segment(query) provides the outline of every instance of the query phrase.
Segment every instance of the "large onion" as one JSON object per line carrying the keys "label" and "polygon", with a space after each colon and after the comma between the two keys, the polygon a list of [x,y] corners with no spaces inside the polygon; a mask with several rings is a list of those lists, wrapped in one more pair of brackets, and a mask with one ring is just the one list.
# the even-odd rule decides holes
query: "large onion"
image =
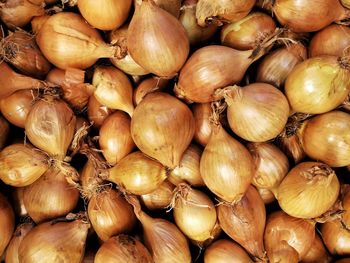
{"label": "large onion", "polygon": [[15,216],[12,208],[10,204],[2,193],[0,193],[0,218],[1,222],[0,227],[0,255],[3,255],[4,251],[11,239],[15,226]]}
{"label": "large onion", "polygon": [[321,225],[321,232],[323,240],[330,253],[334,255],[349,255],[350,253],[350,230],[345,227],[340,220],[336,220],[334,221],[330,221],[325,223]]}

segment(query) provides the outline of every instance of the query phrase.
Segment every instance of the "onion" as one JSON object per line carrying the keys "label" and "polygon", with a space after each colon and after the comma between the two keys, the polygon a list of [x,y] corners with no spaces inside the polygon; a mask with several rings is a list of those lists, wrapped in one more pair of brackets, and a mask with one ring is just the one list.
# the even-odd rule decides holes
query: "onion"
{"label": "onion", "polygon": [[0,179],[9,185],[17,187],[21,187],[26,186],[31,184],[35,181],[48,170],[49,166],[49,160],[48,156],[44,153],[27,144],[13,144],[3,149],[0,153]]}
{"label": "onion", "polygon": [[189,41],[191,45],[195,45],[203,43],[210,39],[216,32],[218,26],[214,24],[209,25],[205,27],[202,27],[197,24],[196,15],[196,7],[198,0],[185,0],[182,5],[179,19],[186,31]]}
{"label": "onion", "polygon": [[202,151],[197,145],[191,144],[184,153],[179,165],[174,169],[170,173],[168,177],[169,181],[176,185],[183,183],[187,183],[193,186],[203,186],[205,185],[200,173],[200,162]]}
{"label": "onion", "polygon": [[98,102],[98,101],[93,94],[89,99],[87,108],[87,112],[88,118],[91,123],[93,123],[93,126],[100,128],[105,119],[114,111],[106,106],[105,106]]}
{"label": "onion", "polygon": [[147,95],[135,109],[131,122],[131,131],[132,137],[137,147],[143,152],[169,168],[172,169],[179,165],[183,154],[189,145],[193,137],[195,126],[194,119],[191,111],[185,104],[168,94],[160,92],[155,92]]}
{"label": "onion", "polygon": [[6,119],[13,124],[24,129],[25,125],[26,119],[31,108],[34,102],[37,95],[36,90],[18,90],[11,95],[1,100],[0,103],[1,112]]}
{"label": "onion", "polygon": [[36,35],[40,30],[42,26],[50,17],[49,15],[42,15],[40,16],[35,16],[31,21],[32,32]]}
{"label": "onion", "polygon": [[[175,17],[178,18],[179,16],[181,4],[182,0],[153,0],[156,5],[167,11]],[[137,0],[136,1],[135,1],[137,5]]]}
{"label": "onion", "polygon": [[344,195],[342,199],[342,204],[344,212],[343,211],[342,218],[342,222],[346,227],[350,229],[350,193],[349,188],[346,193]]}
{"label": "onion", "polygon": [[45,11],[44,8],[45,4],[43,0],[34,1],[28,0],[5,0],[0,5],[1,9],[0,16],[1,20],[10,28],[22,27],[26,25],[30,22],[33,17],[38,16],[44,15]]}
{"label": "onion", "polygon": [[37,223],[38,223],[66,215],[76,207],[79,197],[79,192],[73,185],[69,183],[69,178],[66,179],[66,175],[58,169],[51,168],[32,184],[24,188],[24,205],[30,217]]}
{"label": "onion", "polygon": [[179,229],[172,223],[164,219],[160,218],[152,218],[142,211],[139,203],[136,197],[130,196],[128,201],[133,205],[136,216],[141,223],[143,228],[143,236],[146,246],[149,250],[155,263],[167,262],[178,263],[191,263],[191,255],[187,239]]}
{"label": "onion", "polygon": [[288,257],[294,257],[296,252],[300,258],[295,261],[285,261],[288,262],[297,262],[308,254],[315,238],[315,222],[305,220],[289,216],[282,211],[278,211],[268,215],[264,237],[264,242],[268,257],[271,262],[280,262],[284,259],[288,259]]}
{"label": "onion", "polygon": [[129,80],[125,74],[121,71],[113,67],[105,66],[100,66],[95,69],[93,77],[92,84],[96,87],[94,94],[95,98],[102,104],[108,107],[108,108],[121,110],[127,112],[131,117],[133,113],[134,107],[132,101],[132,86]]}
{"label": "onion", "polygon": [[217,215],[216,210],[214,204],[208,196],[202,192],[198,190],[192,189],[189,185],[185,184],[181,184],[174,190],[173,211],[174,219],[176,224],[183,233],[190,239],[196,242],[203,242],[206,240],[211,238],[215,225],[217,221]]}
{"label": "onion", "polygon": [[331,258],[323,243],[323,242],[319,235],[315,235],[315,237],[312,245],[308,253],[303,257],[301,262],[304,263],[313,263],[317,262],[322,263],[327,263],[331,262]]}
{"label": "onion", "polygon": [[240,201],[232,205],[222,204],[218,206],[218,217],[220,225],[224,232],[249,252],[253,256],[258,259],[263,260],[265,257],[265,252],[263,238],[265,226],[266,214],[264,203],[256,189],[252,186],[250,186],[245,194]]}
{"label": "onion", "polygon": [[267,205],[273,203],[276,199],[273,192],[271,190],[264,188],[257,188],[258,191],[262,199],[266,206]]}
{"label": "onion", "polygon": [[288,101],[281,91],[269,84],[263,83],[254,83],[242,88],[235,86],[224,91],[224,96],[228,105],[227,116],[229,124],[234,133],[246,140],[253,142],[264,142],[273,139],[283,131],[288,119],[290,111]]}
{"label": "onion", "polygon": [[304,45],[297,43],[295,44],[291,44],[284,47],[280,48],[265,56],[257,68],[256,82],[263,82],[271,84],[280,89],[282,88],[288,76],[295,66],[303,61],[307,58],[307,51]]}
{"label": "onion", "polygon": [[132,0],[106,0],[97,2],[89,0],[78,0],[77,2],[79,10],[82,15],[87,21],[89,24],[98,29],[105,30],[111,30],[117,28],[122,25],[127,18],[128,17],[132,2]]}
{"label": "onion", "polygon": [[309,56],[314,57],[322,55],[330,55],[339,57],[343,55],[346,48],[350,46],[350,30],[347,26],[341,25],[333,24],[326,27],[314,35],[310,42],[309,49]]}
{"label": "onion", "polygon": [[271,189],[278,187],[281,182],[288,172],[289,170],[289,163],[287,158],[281,150],[280,150],[274,145],[270,143],[249,143],[247,146],[252,155],[255,164],[256,170],[252,182],[253,185],[257,187]]}
{"label": "onion", "polygon": [[125,112],[117,111],[112,114],[106,118],[101,127],[99,133],[99,145],[103,155],[107,161],[109,165],[114,165],[120,161],[124,157],[132,151],[135,146],[131,136],[130,127],[130,118]]}
{"label": "onion", "polygon": [[169,206],[172,200],[173,196],[173,191],[175,188],[175,186],[167,180],[165,180],[157,189],[147,194],[143,195],[140,196],[141,199],[144,205],[150,210],[163,209]]}
{"label": "onion", "polygon": [[[277,19],[281,25],[290,29],[295,32],[312,32],[320,30],[333,22],[345,19],[349,17],[349,11],[347,10],[340,4],[339,0],[319,0],[311,2],[307,2],[296,0],[275,0],[273,6],[273,12]],[[314,21],[311,24],[310,21]]]}
{"label": "onion", "polygon": [[18,250],[21,243],[23,239],[30,231],[34,226],[34,224],[32,223],[24,223],[19,225],[18,225],[10,242],[6,250],[5,258],[5,262],[8,263],[19,263],[20,261],[18,254]]}
{"label": "onion", "polygon": [[16,187],[12,193],[13,208],[14,208],[15,215],[23,218],[28,216],[28,213],[24,205],[24,188],[26,187]]}
{"label": "onion", "polygon": [[306,123],[301,135],[303,148],[307,155],[313,159],[321,161],[332,167],[340,167],[350,165],[350,138],[346,135],[350,128],[350,115],[346,113],[338,111],[333,111],[312,118]]}
{"label": "onion", "polygon": [[211,104],[209,103],[194,103],[192,107],[192,111],[194,116],[195,122],[195,127],[194,140],[203,146],[206,146],[210,139],[210,138],[212,131],[212,127],[210,121],[210,119],[212,111]]}
{"label": "onion", "polygon": [[292,108],[295,112],[299,112],[311,114],[318,114],[327,112],[339,106],[346,98],[349,93],[350,86],[349,81],[350,76],[347,62],[334,56],[322,56],[308,59],[294,67],[294,68],[288,76],[285,85],[285,93],[289,101]]}
{"label": "onion", "polygon": [[135,12],[129,25],[127,43],[128,50],[135,61],[145,69],[159,76],[166,77],[171,77],[177,73],[186,61],[189,51],[189,41],[182,25],[176,18],[154,4],[153,0],[142,1],[138,1],[135,8]]}
{"label": "onion", "polygon": [[146,247],[139,241],[132,236],[124,235],[117,235],[119,236],[112,237],[105,242],[99,249],[95,256],[94,263],[101,263],[110,262],[121,263],[125,262],[148,263],[153,263],[152,257]]}
{"label": "onion", "polygon": [[33,145],[53,156],[58,160],[63,160],[74,135],[76,119],[73,112],[64,101],[51,97],[47,97],[37,101],[33,106],[27,117],[25,128],[26,135]]}
{"label": "onion", "polygon": [[45,22],[36,36],[36,40],[42,52],[49,61],[57,67],[62,69],[73,68],[84,69],[89,67],[95,63],[99,58],[110,57],[114,57],[118,48],[105,44],[97,30],[88,25],[80,15],[70,12],[61,12],[52,16]]}
{"label": "onion", "polygon": [[0,255],[3,255],[4,251],[11,239],[15,226],[15,216],[12,208],[10,204],[5,197],[5,196],[0,193],[0,218],[1,222],[0,227]]}
{"label": "onion", "polygon": [[19,247],[19,256],[20,262],[36,263],[53,262],[62,262],[79,263],[84,256],[85,244],[89,228],[89,224],[83,219],[78,219],[72,222],[59,222],[55,223],[55,221],[43,223],[33,228],[23,239]]}
{"label": "onion", "polygon": [[123,187],[128,191],[133,194],[141,195],[150,193],[158,188],[167,177],[168,171],[161,163],[148,157],[140,151],[131,153],[118,162],[116,166],[112,167],[109,172],[108,180],[113,182]]}
{"label": "onion", "polygon": [[221,43],[226,46],[234,48],[238,50],[249,50],[254,48],[267,37],[273,34],[276,28],[276,25],[274,21],[270,16],[260,12],[253,12],[248,15],[244,17],[236,22],[228,24],[223,27],[221,31]]}
{"label": "onion", "polygon": [[240,247],[240,246],[233,242],[225,239],[222,239],[217,241],[212,244],[205,250],[204,257],[204,263],[217,263],[232,262],[251,263],[253,262],[248,255],[245,250]]}
{"label": "onion", "polygon": [[112,189],[104,189],[99,193],[94,194],[89,202],[88,207],[88,215],[91,223],[98,236],[102,241],[106,241],[111,237],[118,234],[127,232],[131,231],[134,226],[136,222],[136,218],[132,208],[130,204],[126,201],[120,193]]}
{"label": "onion", "polygon": [[41,78],[46,75],[49,71],[51,66],[47,60],[42,54],[40,50],[35,41],[35,37],[24,31],[17,31],[12,33],[7,37],[3,41],[1,47],[4,52],[3,56],[6,61],[15,67],[24,74],[37,78]]}
{"label": "onion", "polygon": [[333,220],[335,221],[330,221],[325,223],[321,225],[321,232],[323,240],[328,250],[331,254],[336,255],[349,255],[350,253],[350,232],[342,222],[338,220]]}
{"label": "onion", "polygon": [[305,157],[305,153],[302,147],[299,137],[295,134],[289,134],[282,132],[278,138],[277,137],[277,142],[279,147],[286,155],[294,160],[294,163],[298,163]]}
{"label": "onion", "polygon": [[[0,115],[0,150],[2,150],[5,145],[10,131],[10,127],[8,122]],[[1,103],[0,106],[1,108]]]}
{"label": "onion", "polygon": [[143,99],[147,94],[155,91],[159,91],[163,89],[167,86],[169,80],[156,77],[151,77],[143,80],[137,87],[134,91],[133,96],[133,101],[135,105],[138,105]]}
{"label": "onion", "polygon": [[350,262],[350,258],[345,258],[335,261],[335,263],[349,263]]}
{"label": "onion", "polygon": [[340,0],[341,3],[344,7],[349,8],[350,8],[350,1],[348,0]]}
{"label": "onion", "polygon": [[216,23],[219,25],[223,24],[220,22],[234,22],[239,20],[247,16],[255,4],[255,0],[240,1],[230,0],[222,0],[218,1],[206,0],[199,0],[197,6],[196,13],[197,21],[200,26],[204,26],[211,23]]}

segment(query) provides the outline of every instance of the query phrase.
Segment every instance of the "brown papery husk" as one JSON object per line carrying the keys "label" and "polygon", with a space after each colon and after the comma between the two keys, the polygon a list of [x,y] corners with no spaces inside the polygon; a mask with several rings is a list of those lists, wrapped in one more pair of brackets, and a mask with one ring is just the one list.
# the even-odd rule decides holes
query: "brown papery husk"
{"label": "brown papery husk", "polygon": [[138,200],[135,196],[127,196],[127,201],[133,205],[136,216],[141,223],[143,228],[143,236],[144,242],[146,246],[150,251],[154,261],[156,263],[166,262],[170,260],[174,263],[191,263],[191,255],[188,242],[186,238],[182,232],[178,229],[176,225],[164,219],[160,218],[153,218],[148,215],[141,210],[140,204]]}
{"label": "brown papery husk", "polygon": [[148,194],[142,195],[141,194],[140,198],[142,202],[147,208],[147,209],[152,210],[163,209],[169,206],[172,200],[173,196],[173,192],[175,188],[175,185],[170,182],[171,181],[165,180],[157,189]]}
{"label": "brown papery husk", "polygon": [[49,71],[51,67],[50,63],[46,59],[41,52],[35,41],[35,36],[30,34],[25,31],[15,31],[5,38],[1,40],[0,47],[1,51],[1,55],[4,60],[12,65],[16,68],[22,73],[29,76],[36,78],[43,78]]}
{"label": "brown papery husk", "polygon": [[211,103],[194,103],[192,107],[192,110],[195,121],[195,128],[194,139],[195,141],[203,146],[206,146],[210,139],[210,138],[212,131],[212,126],[210,120],[210,119],[212,112]]}
{"label": "brown papery husk", "polygon": [[49,158],[45,153],[35,148],[28,144],[12,144],[3,149],[0,153],[0,177],[2,181],[9,185],[17,187],[21,187],[26,186],[31,184],[35,181],[47,171],[50,165]]}
{"label": "brown papery husk", "polygon": [[147,249],[140,241],[133,237],[126,235],[122,234],[109,239],[100,247],[96,254],[95,258],[94,263],[103,263],[108,262],[123,263],[127,262],[127,263],[131,262],[138,263],[153,263],[152,257],[150,253]]}
{"label": "brown papery husk", "polygon": [[327,248],[329,252],[333,255],[349,255],[350,253],[350,230],[340,221],[342,220],[333,220],[335,221],[330,221],[325,223],[321,225],[321,233],[323,241]]}
{"label": "brown papery husk", "polygon": [[266,55],[261,61],[257,69],[256,81],[268,83],[280,89],[282,89],[286,79],[289,74],[295,66],[303,61],[307,58],[307,49],[303,44],[299,43],[293,43],[283,47],[282,47]]}
{"label": "brown papery husk", "polygon": [[7,0],[0,4],[1,10],[0,17],[3,22],[10,28],[22,27],[26,25],[30,22],[32,18],[36,16],[40,16],[46,14],[44,9],[45,5],[44,0],[33,1],[29,0]]}
{"label": "brown papery husk", "polygon": [[33,228],[23,239],[19,247],[19,257],[22,262],[34,263],[55,262],[64,262],[77,263],[81,262],[84,256],[85,246],[87,236],[90,225],[85,218],[70,219],[71,215],[69,215],[67,219],[52,221],[43,223]]}
{"label": "brown papery husk", "polygon": [[99,129],[102,125],[104,121],[114,110],[111,109],[106,106],[103,105],[99,102],[98,101],[94,95],[91,95],[88,102],[87,109],[87,113],[89,121],[93,124],[93,126]]}
{"label": "brown papery husk", "polygon": [[173,169],[178,166],[185,151],[190,144],[193,137],[195,126],[193,115],[188,106],[171,95],[161,92],[155,92],[147,95],[135,109],[131,122],[131,131],[132,137],[137,147],[143,152],[149,156],[157,160],[168,168]]}
{"label": "brown papery husk", "polygon": [[18,250],[21,243],[23,239],[31,230],[34,226],[35,225],[32,222],[28,223],[23,223],[17,226],[17,227],[9,244],[6,250],[5,258],[5,262],[8,263],[19,263],[20,261],[18,254]]}
{"label": "brown papery husk", "polygon": [[263,239],[266,217],[266,212],[264,203],[256,189],[252,186],[250,186],[245,194],[240,201],[235,204],[231,204],[223,203],[218,205],[218,217],[221,228],[235,241],[243,247],[254,257],[261,260],[264,260],[266,256]]}
{"label": "brown papery husk", "polygon": [[117,54],[118,48],[105,43],[97,30],[91,27],[80,15],[70,12],[61,12],[52,16],[45,22],[36,36],[36,41],[42,52],[47,59],[58,68],[64,69],[71,68],[84,69],[91,66],[100,58],[108,58],[113,57]]}
{"label": "brown papery husk", "polygon": [[197,20],[199,25],[204,27],[209,24],[214,23],[220,26],[225,22],[234,22],[239,20],[247,16],[255,4],[255,0],[242,1],[226,0],[219,1],[203,0],[199,0],[197,4],[196,15]]}
{"label": "brown papery husk", "polygon": [[[278,211],[271,214],[267,217],[266,227],[264,235],[264,242],[268,257],[271,260],[277,256],[280,256],[282,251],[285,258],[288,253],[288,255],[294,255],[296,250],[299,258],[294,261],[289,262],[297,262],[305,256],[309,251],[313,243],[315,236],[315,222],[313,221],[296,218],[292,217],[288,215],[282,211]],[[294,249],[287,248],[289,247]]]}
{"label": "brown papery husk", "polygon": [[5,145],[7,141],[10,130],[10,126],[9,124],[4,117],[0,115],[0,150],[2,150]]}
{"label": "brown papery husk", "polygon": [[3,254],[7,246],[11,239],[15,226],[15,215],[11,206],[5,196],[0,193],[0,218],[1,222],[0,227],[0,255],[4,255]]}
{"label": "brown papery husk", "polygon": [[40,30],[42,26],[50,17],[49,15],[41,15],[39,16],[35,16],[31,21],[31,26],[33,34],[35,34],[36,35]]}
{"label": "brown papery husk", "polygon": [[321,263],[327,263],[331,262],[332,259],[327,250],[320,236],[316,234],[315,237],[313,244],[310,249],[308,253],[302,258],[301,262],[304,263],[314,263],[318,262]]}
{"label": "brown papery husk", "polygon": [[133,99],[134,105],[138,105],[146,95],[152,92],[156,91],[160,91],[165,88],[168,84],[169,80],[167,79],[156,77],[152,76],[154,77],[147,78],[143,80],[142,81],[133,92]]}

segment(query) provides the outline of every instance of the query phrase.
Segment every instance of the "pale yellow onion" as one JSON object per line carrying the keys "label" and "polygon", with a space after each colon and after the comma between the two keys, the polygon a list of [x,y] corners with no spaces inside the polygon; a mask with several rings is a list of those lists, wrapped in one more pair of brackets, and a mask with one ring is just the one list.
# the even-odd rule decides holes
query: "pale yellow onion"
{"label": "pale yellow onion", "polygon": [[315,237],[314,241],[308,253],[302,258],[301,263],[317,263],[315,262],[323,263],[327,263],[331,262],[332,259],[329,254],[325,247],[325,246],[320,236],[316,234]]}
{"label": "pale yellow onion", "polygon": [[141,195],[140,198],[143,204],[150,210],[163,209],[169,206],[172,200],[173,196],[173,190],[175,189],[175,185],[174,185],[166,179],[157,189],[149,193],[150,194]]}
{"label": "pale yellow onion", "polygon": [[87,113],[89,121],[93,124],[94,127],[99,128],[101,127],[104,121],[114,110],[111,109],[106,106],[105,106],[98,102],[94,95],[91,95],[88,102],[87,109]]}
{"label": "pale yellow onion", "polygon": [[179,165],[183,154],[188,147],[193,137],[195,126],[193,115],[188,106],[169,94],[159,92],[155,92],[147,95],[135,109],[131,122],[131,131],[132,137],[137,147],[143,152],[151,157],[156,159],[168,168],[173,169]]}
{"label": "pale yellow onion", "polygon": [[266,205],[270,204],[276,200],[274,193],[270,190],[265,188],[261,188],[257,187],[257,189],[261,197],[265,204]]}
{"label": "pale yellow onion", "polygon": [[28,144],[12,144],[3,149],[0,153],[0,179],[7,184],[17,187],[21,187],[26,186],[31,184],[35,181],[47,171],[49,167],[49,159],[47,155],[41,151],[33,147]]}
{"label": "pale yellow onion", "polygon": [[134,107],[132,101],[132,86],[130,81],[124,73],[116,68],[109,66],[98,66],[94,71],[92,83],[95,87],[94,95],[97,101],[111,109],[116,109],[121,110],[127,112],[131,117],[133,113]]}
{"label": "pale yellow onion", "polygon": [[8,138],[8,137],[10,130],[10,126],[8,122],[6,120],[1,114],[0,117],[0,150],[2,150],[5,145]]}
{"label": "pale yellow onion", "polygon": [[211,104],[209,103],[196,103],[192,105],[192,110],[195,121],[195,127],[194,140],[198,143],[204,146],[209,142],[212,131],[212,127],[211,124],[210,119],[212,112]]}
{"label": "pale yellow onion", "polygon": [[1,192],[0,195],[0,218],[1,222],[0,227],[0,255],[4,255],[3,254],[7,246],[11,239],[15,226],[15,216],[12,208],[10,204],[6,198]]}
{"label": "pale yellow onion", "polygon": [[166,79],[164,79],[156,77],[151,77],[143,80],[139,83],[133,94],[133,99],[134,105],[138,105],[147,94],[156,91],[160,91],[166,87],[169,81]]}
{"label": "pale yellow onion", "polygon": [[325,223],[321,225],[321,233],[323,241],[325,244],[328,250],[333,255],[349,255],[350,253],[350,231],[343,225],[341,221],[337,220],[333,220],[335,221],[330,221]]}

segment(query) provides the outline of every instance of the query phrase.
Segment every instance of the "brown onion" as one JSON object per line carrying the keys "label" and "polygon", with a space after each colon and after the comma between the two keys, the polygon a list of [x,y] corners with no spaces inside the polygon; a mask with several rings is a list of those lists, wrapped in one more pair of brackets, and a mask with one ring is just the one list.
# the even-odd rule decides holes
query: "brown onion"
{"label": "brown onion", "polygon": [[350,79],[349,68],[346,59],[338,58],[334,56],[321,56],[308,59],[295,66],[294,68],[288,76],[285,85],[285,93],[293,110],[297,112],[312,114],[318,114],[327,112],[336,108],[344,101],[349,93],[350,87],[349,77]]}
{"label": "brown onion", "polygon": [[342,198],[342,206],[344,211],[342,215],[342,221],[344,225],[350,229],[350,193],[349,188]]}
{"label": "brown onion", "polygon": [[121,186],[131,193],[134,194],[141,195],[150,193],[158,188],[167,177],[168,171],[162,164],[157,161],[150,158],[143,153],[139,151],[130,154],[125,157],[113,167],[109,171],[108,180],[113,182]]}
{"label": "brown onion", "polygon": [[28,216],[28,213],[24,205],[24,188],[26,187],[16,187],[13,192],[12,195],[13,206],[15,214],[20,217],[24,217]]}
{"label": "brown onion", "polygon": [[247,263],[251,263],[253,262],[248,255],[245,250],[240,247],[239,245],[234,242],[224,239],[222,239],[217,241],[212,244],[207,248],[206,249],[204,255],[204,263],[215,263],[234,262]]}
{"label": "brown onion", "polygon": [[276,200],[274,193],[270,190],[265,188],[257,188],[258,191],[262,199],[265,204],[266,205],[270,204]]}
{"label": "brown onion", "polygon": [[173,190],[175,189],[175,185],[174,185],[166,179],[157,189],[153,191],[148,194],[142,195],[140,197],[142,201],[143,204],[150,210],[163,209],[169,206],[172,200],[173,196]]}
{"label": "brown onion", "polygon": [[27,144],[13,144],[3,149],[0,153],[0,179],[9,185],[17,187],[21,187],[26,186],[31,184],[35,181],[48,170],[49,166],[49,159],[47,155],[41,151]]}
{"label": "brown onion", "polygon": [[314,57],[322,55],[330,55],[339,57],[343,56],[346,48],[350,46],[350,30],[347,26],[335,24],[333,24],[326,27],[314,35],[310,42],[309,49],[309,56]]}
{"label": "brown onion", "polygon": [[95,63],[99,58],[108,57],[114,57],[118,48],[116,47],[110,46],[103,42],[102,38],[96,29],[92,28],[80,15],[70,12],[61,12],[52,16],[45,22],[36,36],[36,40],[42,52],[49,61],[57,67],[62,69],[73,68],[84,69],[89,67]]}
{"label": "brown onion", "polygon": [[102,241],[106,241],[111,237],[115,235],[128,232],[132,230],[136,222],[136,218],[132,208],[130,204],[123,198],[122,194],[112,189],[104,189],[99,193],[94,194],[89,202],[87,211],[91,223],[98,236]]}
{"label": "brown onion", "polygon": [[289,216],[282,211],[278,211],[268,215],[264,237],[264,242],[268,257],[273,262],[282,262],[277,260],[287,259],[289,257],[294,257],[297,252],[299,259],[297,257],[296,261],[285,261],[288,262],[298,262],[308,253],[313,243],[315,236],[315,222],[305,220]]}
{"label": "brown onion", "polygon": [[10,204],[7,200],[5,196],[0,193],[0,218],[1,222],[0,227],[0,255],[4,255],[3,254],[7,246],[11,239],[15,226],[15,216],[12,208]]}
{"label": "brown onion", "polygon": [[350,263],[350,258],[345,258],[335,261],[335,263]]}
{"label": "brown onion", "polygon": [[114,165],[120,161],[124,157],[132,151],[135,146],[131,136],[130,127],[131,118],[125,113],[120,111],[116,111],[106,118],[101,127],[99,133],[99,142],[100,148],[104,157],[110,165]]}
{"label": "brown onion", "polygon": [[135,238],[131,236],[125,235],[117,235],[119,236],[112,237],[105,242],[103,244],[99,249],[96,254],[94,261],[94,263],[104,263],[109,262],[122,263],[126,262],[143,263],[153,263],[152,257],[147,249],[140,241]]}
{"label": "brown onion", "polygon": [[284,47],[280,48],[265,56],[257,68],[256,82],[263,82],[271,84],[280,89],[282,88],[289,74],[295,66],[303,61],[307,58],[307,51],[304,45],[297,43],[295,44],[291,44]]}
{"label": "brown onion", "polygon": [[303,148],[307,155],[313,159],[321,161],[332,167],[340,167],[350,165],[350,137],[346,136],[350,128],[350,115],[346,113],[338,111],[333,111],[321,115],[315,116],[306,123],[301,135]]}
{"label": "brown onion", "polygon": [[315,235],[315,238],[311,247],[307,254],[303,257],[301,262],[304,263],[317,263],[315,262],[323,263],[327,263],[331,262],[331,258],[332,259],[327,251],[323,242],[319,235]]}
{"label": "brown onion", "polygon": [[42,16],[37,16],[32,19],[31,22],[32,32],[36,35],[40,30],[42,26],[50,17],[49,15],[40,15]]}
{"label": "brown onion", "polygon": [[245,194],[240,201],[232,205],[224,204],[218,205],[218,217],[221,228],[235,241],[247,250],[247,252],[256,258],[261,260],[265,258],[265,250],[263,240],[264,231],[265,227],[266,215],[265,207],[264,203],[256,189],[252,186],[250,186]]}
{"label": "brown onion", "polygon": [[37,223],[38,223],[66,215],[76,207],[79,197],[79,192],[69,181],[69,180],[63,172],[54,168],[52,168],[47,171],[37,180],[32,184],[24,188],[23,192],[24,198],[24,205],[30,217]]}
{"label": "brown onion", "polygon": [[203,146],[205,146],[209,142],[212,131],[212,127],[210,122],[210,118],[212,113],[211,103],[194,103],[192,107],[192,111],[194,116],[195,122],[195,127],[194,140]]}
{"label": "brown onion", "polygon": [[333,255],[349,255],[350,253],[350,230],[346,228],[342,222],[338,220],[333,220],[335,221],[330,221],[325,223],[321,225],[321,232],[323,241],[325,244],[328,250]]}
{"label": "brown onion", "polygon": [[193,137],[195,126],[193,115],[189,108],[183,103],[174,97],[168,94],[160,92],[155,92],[147,95],[135,109],[131,122],[131,131],[132,137],[136,145],[141,151],[150,156],[169,168],[172,169],[179,165],[183,154],[189,145]]}
{"label": "brown onion", "polygon": [[135,61],[145,69],[159,76],[166,77],[170,77],[174,75],[178,72],[185,62],[189,53],[189,41],[185,30],[180,22],[172,15],[156,5],[153,0],[146,0],[136,2],[135,12],[129,25],[127,43],[128,50]]}
{"label": "brown onion", "polygon": [[94,127],[100,128],[105,119],[114,111],[106,106],[105,106],[98,102],[94,95],[91,95],[89,99],[87,109],[87,113],[89,121],[93,124]]}
{"label": "brown onion", "polygon": [[[155,4],[163,9],[167,11],[175,17],[178,18],[179,16],[181,4],[182,0],[154,0]],[[138,1],[136,0],[135,0],[136,2]]]}
{"label": "brown onion", "polygon": [[141,83],[140,81],[140,83],[134,91],[133,96],[133,101],[135,105],[138,105],[147,94],[156,91],[160,91],[164,88],[165,88],[168,83],[168,81],[169,80],[156,77],[152,77],[144,79]]}
{"label": "brown onion", "polygon": [[[10,127],[8,122],[0,115],[0,150],[2,150],[5,145],[10,131]],[[1,104],[0,106],[1,108]]]}

